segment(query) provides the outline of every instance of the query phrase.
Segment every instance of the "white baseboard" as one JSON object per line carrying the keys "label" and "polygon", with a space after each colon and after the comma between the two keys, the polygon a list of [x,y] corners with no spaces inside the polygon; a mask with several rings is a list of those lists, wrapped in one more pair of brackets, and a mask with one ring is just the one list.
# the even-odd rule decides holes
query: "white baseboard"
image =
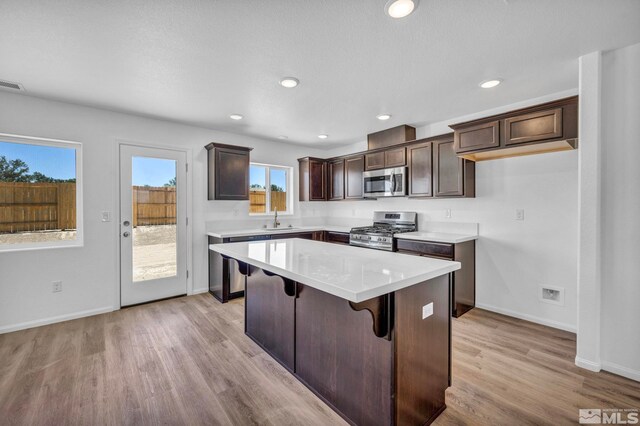
{"label": "white baseboard", "polygon": [[0,326],[0,334],[46,325],[75,319],[85,317],[106,313],[114,311],[114,306],[105,307],[89,310],[81,311],[73,313],[41,319],[4,326]]}
{"label": "white baseboard", "polygon": [[636,381],[640,382],[640,371],[628,368],[611,362],[603,361],[602,364],[602,369],[607,371],[630,379]]}
{"label": "white baseboard", "polygon": [[569,324],[559,322],[542,318],[505,309],[489,305],[482,304],[480,303],[476,303],[476,307],[490,311],[528,321],[574,333],[576,333],[576,327]]}
{"label": "white baseboard", "polygon": [[592,361],[576,356],[575,361],[575,365],[582,368],[595,372],[597,372],[601,371],[601,363],[599,362]]}
{"label": "white baseboard", "polygon": [[197,289],[193,289],[191,294],[194,295],[208,292],[209,290],[209,288],[207,287],[203,288]]}

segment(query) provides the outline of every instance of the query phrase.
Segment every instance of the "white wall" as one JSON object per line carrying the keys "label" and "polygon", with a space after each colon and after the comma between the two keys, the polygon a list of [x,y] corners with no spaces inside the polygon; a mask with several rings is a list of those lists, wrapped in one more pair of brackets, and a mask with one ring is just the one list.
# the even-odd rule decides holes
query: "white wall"
{"label": "white wall", "polygon": [[[268,141],[141,117],[59,102],[0,92],[0,133],[5,133],[83,142],[84,168],[84,209],[85,247],[0,253],[0,332],[61,319],[112,310],[117,304],[118,269],[117,160],[117,140],[123,140],[161,146],[185,147],[192,149],[191,173],[193,181],[193,214],[190,222],[193,226],[193,265],[189,287],[196,291],[203,290],[207,287],[205,222],[235,219],[248,219],[248,202],[206,201],[206,153],[203,147],[211,141],[255,147],[251,160],[262,162],[296,166],[298,157],[321,154],[313,149]],[[50,291],[53,280],[63,280],[63,292],[54,294]],[[110,223],[101,222],[100,211],[113,211],[114,221]],[[301,208],[296,200],[296,217],[300,216]],[[310,207],[309,214],[316,208]]]}
{"label": "white wall", "polygon": [[640,157],[640,43],[626,48],[604,53],[602,57],[602,146],[601,265],[602,313],[601,336],[602,347],[601,356],[604,369],[633,378],[640,381],[640,194],[640,168],[638,164]]}
{"label": "white wall", "polygon": [[[577,237],[578,151],[562,152],[481,162],[476,163],[476,199],[410,199],[404,198],[380,199],[376,202],[367,201],[327,202],[330,217],[370,219],[374,210],[387,209],[411,210],[419,213],[420,226],[425,227],[425,221],[478,222],[480,238],[477,242],[476,267],[477,304],[481,307],[563,329],[574,331],[576,326],[577,274]],[[577,94],[576,89],[445,121],[416,129],[419,138],[451,132],[447,125]],[[538,298],[541,284],[565,288],[565,306],[560,306],[540,302]],[[330,155],[366,150],[366,140],[349,147],[333,150]],[[515,221],[515,209],[525,209],[525,221]],[[445,219],[444,209],[452,209],[452,219]]]}

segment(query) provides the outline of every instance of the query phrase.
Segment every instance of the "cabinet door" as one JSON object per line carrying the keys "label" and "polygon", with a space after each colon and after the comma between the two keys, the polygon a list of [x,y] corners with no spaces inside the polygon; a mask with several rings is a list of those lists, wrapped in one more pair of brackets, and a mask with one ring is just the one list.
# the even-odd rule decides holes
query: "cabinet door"
{"label": "cabinet door", "polygon": [[245,297],[245,333],[257,342],[270,354],[290,370],[294,370],[295,308],[295,283],[283,277],[266,273],[262,269],[250,266],[250,272],[247,278]]}
{"label": "cabinet door", "polygon": [[343,160],[339,160],[329,163],[329,169],[328,173],[329,179],[329,200],[341,200],[345,198],[345,193],[344,189],[345,185],[345,175],[344,171],[345,161]]}
{"label": "cabinet door", "polygon": [[365,170],[372,170],[381,169],[385,167],[385,151],[376,152],[365,154]]}
{"label": "cabinet door", "polygon": [[310,159],[309,162],[309,197],[310,201],[319,201],[327,199],[326,186],[326,162],[320,160]]}
{"label": "cabinet door", "polygon": [[408,147],[409,184],[409,196],[418,196],[429,197],[433,195],[432,180],[433,169],[432,164],[432,143],[428,142]]}
{"label": "cabinet door", "polygon": [[492,148],[498,148],[500,145],[500,121],[491,121],[493,122],[484,123],[464,128],[456,129],[454,133],[455,144],[455,150],[457,153],[487,149]]}
{"label": "cabinet door", "polygon": [[433,141],[433,147],[434,169],[434,194],[436,197],[441,196],[464,196],[464,160],[456,156],[453,140],[445,140],[443,141]]}
{"label": "cabinet door", "polygon": [[363,155],[347,158],[345,161],[345,199],[356,199],[363,198],[363,178],[364,164],[365,160]]}
{"label": "cabinet door", "polygon": [[504,119],[505,139],[505,145],[511,145],[530,142],[561,138],[562,136],[562,108],[558,108],[550,110],[541,111]]}
{"label": "cabinet door", "polygon": [[403,148],[389,149],[384,152],[385,156],[385,168],[401,167],[406,165],[406,150],[403,146]]}
{"label": "cabinet door", "polygon": [[224,200],[249,200],[249,177],[250,155],[248,151],[242,151],[224,148],[215,148],[209,152],[209,162],[213,157],[214,164],[209,164],[215,171],[214,181],[215,191],[214,198],[209,192],[209,199]]}
{"label": "cabinet door", "polygon": [[347,244],[348,246],[350,239],[350,234],[346,233],[339,232],[327,231],[326,234],[326,242],[336,243],[341,244]]}

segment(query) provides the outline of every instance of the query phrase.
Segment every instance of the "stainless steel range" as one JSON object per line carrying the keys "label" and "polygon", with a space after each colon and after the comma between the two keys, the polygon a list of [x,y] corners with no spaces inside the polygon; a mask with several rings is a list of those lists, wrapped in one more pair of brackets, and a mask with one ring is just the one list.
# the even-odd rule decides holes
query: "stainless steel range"
{"label": "stainless steel range", "polygon": [[350,245],[372,248],[381,250],[394,251],[396,250],[394,234],[405,232],[417,231],[417,212],[385,212],[379,211],[374,213],[374,221],[372,226],[360,227],[352,228],[350,232]]}

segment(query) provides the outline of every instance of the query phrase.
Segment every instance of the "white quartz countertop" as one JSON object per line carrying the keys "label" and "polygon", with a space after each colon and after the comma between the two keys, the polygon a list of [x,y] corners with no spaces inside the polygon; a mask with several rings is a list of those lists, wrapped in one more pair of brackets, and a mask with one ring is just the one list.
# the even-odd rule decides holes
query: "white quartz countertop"
{"label": "white quartz countertop", "polygon": [[276,229],[257,228],[247,229],[223,230],[216,230],[210,231],[206,234],[209,236],[220,238],[240,237],[245,236],[264,235],[268,235],[290,233],[298,233],[320,231],[328,231],[349,233],[351,228],[350,227],[327,225],[321,225],[317,226],[303,226],[288,228],[290,227],[284,227]]}
{"label": "white quartz countertop", "polygon": [[288,239],[218,244],[210,244],[209,248],[224,255],[266,270],[352,302],[360,302],[411,286],[430,279],[461,269],[461,263],[370,249],[295,238]]}
{"label": "white quartz countertop", "polygon": [[394,237],[398,239],[402,239],[437,242],[455,244],[478,239],[478,235],[464,234],[443,233],[435,232],[427,232],[418,231],[414,232],[410,232],[397,234]]}

